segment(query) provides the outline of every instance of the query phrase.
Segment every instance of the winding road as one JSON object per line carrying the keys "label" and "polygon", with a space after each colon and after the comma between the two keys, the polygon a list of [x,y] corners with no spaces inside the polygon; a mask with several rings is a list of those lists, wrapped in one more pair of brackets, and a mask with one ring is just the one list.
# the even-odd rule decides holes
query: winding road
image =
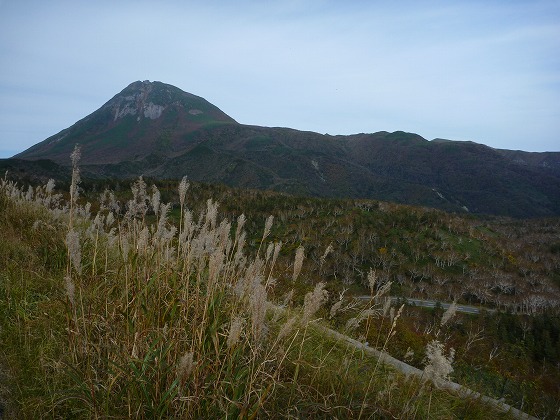
{"label": "winding road", "polygon": [[[396,297],[392,296],[391,299],[395,302],[401,301],[409,305],[430,308],[434,308],[439,304],[442,308],[446,310],[450,307],[451,303],[439,302],[439,301],[419,299],[413,298],[408,298]],[[458,312],[470,314],[480,314],[482,310],[489,312],[495,312],[495,309],[489,309],[481,307],[474,306],[461,304],[456,305]],[[368,300],[372,297],[368,295],[363,295],[361,296],[357,296],[358,299],[363,300]]]}

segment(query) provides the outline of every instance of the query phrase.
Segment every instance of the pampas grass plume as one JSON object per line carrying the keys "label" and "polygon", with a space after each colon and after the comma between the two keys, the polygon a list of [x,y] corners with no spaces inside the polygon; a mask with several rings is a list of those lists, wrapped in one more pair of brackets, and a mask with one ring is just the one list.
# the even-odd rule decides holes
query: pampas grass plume
{"label": "pampas grass plume", "polygon": [[304,256],[304,250],[303,246],[299,246],[296,252],[294,264],[294,269],[293,274],[292,281],[295,282],[300,273],[302,267]]}
{"label": "pampas grass plume", "polygon": [[179,194],[180,206],[183,207],[185,202],[186,196],[187,191],[189,187],[189,183],[187,181],[187,176],[183,176],[178,188]]}
{"label": "pampas grass plume", "polygon": [[82,270],[81,263],[81,249],[79,235],[73,228],[67,234],[66,239],[66,243],[68,251],[68,256],[71,264],[80,275]]}
{"label": "pampas grass plume", "polygon": [[454,349],[450,349],[448,356],[444,354],[443,344],[437,340],[433,340],[426,345],[426,359],[427,363],[424,370],[425,378],[432,381],[437,387],[444,381],[449,379],[449,375],[453,372],[452,364],[454,356]]}
{"label": "pampas grass plume", "polygon": [[242,331],[244,323],[243,318],[236,316],[231,322],[231,323],[228,335],[227,344],[227,348],[231,348],[238,343],[241,336]]}
{"label": "pampas grass plume", "polygon": [[65,282],[65,290],[72,307],[74,307],[75,303],[75,286],[70,276],[66,275],[64,278]]}
{"label": "pampas grass plume", "polygon": [[313,292],[309,292],[305,295],[302,322],[304,325],[308,323],[314,315],[326,301],[328,297],[328,292],[324,289],[325,283],[321,282],[316,284],[315,288]]}
{"label": "pampas grass plume", "polygon": [[441,323],[440,325],[443,327],[455,314],[457,310],[457,306],[455,300],[448,308],[444,313],[442,316]]}
{"label": "pampas grass plume", "polygon": [[194,356],[193,352],[186,352],[181,358],[179,362],[178,370],[179,374],[179,378],[184,379],[188,378],[192,372],[194,367]]}

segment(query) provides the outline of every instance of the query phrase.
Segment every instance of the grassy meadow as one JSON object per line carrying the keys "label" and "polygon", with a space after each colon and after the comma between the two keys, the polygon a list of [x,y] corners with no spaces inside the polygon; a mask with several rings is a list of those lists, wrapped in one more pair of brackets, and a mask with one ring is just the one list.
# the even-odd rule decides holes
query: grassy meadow
{"label": "grassy meadow", "polygon": [[[375,237],[375,261],[356,263],[361,281],[354,281],[346,259],[358,258],[367,251],[356,249],[348,257],[332,258],[354,244],[340,236],[323,238],[320,243],[311,241],[318,232],[297,220],[310,220],[304,203],[292,213],[251,219],[251,210],[237,212],[234,204],[219,205],[212,197],[204,198],[185,179],[175,183],[173,192],[138,179],[125,190],[92,192],[79,178],[79,151],[75,150],[73,181],[64,192],[51,183],[27,188],[5,178],[0,183],[0,408],[5,418],[413,418],[511,418],[476,399],[462,398],[440,388],[440,382],[450,378],[538,416],[552,418],[560,412],[558,381],[558,317],[543,303],[532,317],[506,313],[469,316],[448,311],[411,308],[392,303],[389,294],[415,291],[423,276],[459,278],[464,268],[441,255],[442,267],[427,261],[424,252],[391,247],[391,239],[399,236],[399,214],[408,210],[396,209],[386,238]],[[456,222],[438,236],[452,248],[488,264],[514,264],[507,255],[489,254],[482,230]],[[406,376],[355,347],[324,334],[324,327],[332,328],[424,370],[422,377]],[[399,283],[399,276],[389,274],[397,264],[396,254],[417,252],[417,281]],[[459,298],[460,285],[450,289],[434,281],[434,296]],[[487,298],[492,307],[524,307],[498,294]],[[439,214],[429,212],[410,217],[419,225]],[[369,294],[369,301],[354,301],[351,293]],[[518,333],[534,346],[516,346]],[[507,373],[513,359],[522,377]],[[370,220],[364,205],[357,210],[366,222]],[[368,231],[379,232],[379,224],[371,224]],[[427,229],[425,243],[434,242]]]}

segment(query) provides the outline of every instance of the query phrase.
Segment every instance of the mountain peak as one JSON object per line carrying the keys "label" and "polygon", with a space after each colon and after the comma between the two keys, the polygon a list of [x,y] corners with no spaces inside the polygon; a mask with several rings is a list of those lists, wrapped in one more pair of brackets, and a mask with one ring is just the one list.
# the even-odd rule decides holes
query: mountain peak
{"label": "mountain peak", "polygon": [[[215,107],[202,98],[184,91],[174,86],[160,82],[147,80],[133,82],[103,106],[110,109],[115,121],[123,118],[129,115],[134,116],[138,122],[142,118],[147,118],[152,120],[160,118],[164,111],[168,108],[173,106],[182,108],[190,115],[203,119],[204,114],[210,112],[216,120],[220,121],[235,122],[233,119],[220,111]],[[217,115],[218,110],[223,115]]]}
{"label": "mountain peak", "polygon": [[82,147],[83,163],[114,163],[130,159],[131,151],[134,150],[133,160],[142,159],[156,151],[165,156],[173,156],[175,152],[184,146],[183,141],[186,134],[196,131],[204,127],[222,124],[236,124],[235,120],[203,98],[184,91],[174,86],[160,82],[146,80],[133,82],[97,110],[68,128],[50,137],[16,156],[25,159],[38,159],[47,156],[60,164],[69,164],[69,156],[76,143],[80,143]]}
{"label": "mountain peak", "polygon": [[156,104],[150,100],[148,103],[148,98],[154,87],[152,83],[148,81],[142,82],[135,82],[131,84],[117,96],[104,106],[110,107],[112,115],[114,115],[114,121],[124,118],[128,115],[137,116],[138,121],[142,116],[146,118],[155,119],[159,118],[168,104]]}

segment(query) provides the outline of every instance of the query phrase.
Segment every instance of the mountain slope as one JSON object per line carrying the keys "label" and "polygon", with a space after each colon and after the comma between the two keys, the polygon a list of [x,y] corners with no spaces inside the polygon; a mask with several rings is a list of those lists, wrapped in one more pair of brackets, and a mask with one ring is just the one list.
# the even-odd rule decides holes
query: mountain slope
{"label": "mountain slope", "polygon": [[185,175],[194,180],[221,183],[237,187],[269,189],[297,194],[327,197],[367,198],[440,208],[444,210],[527,217],[560,215],[560,153],[531,153],[516,151],[498,150],[476,143],[441,140],[429,141],[416,134],[401,132],[333,136],[284,128],[272,128],[238,124],[216,107],[203,99],[166,84],[146,81],[133,83],[92,114],[68,128],[18,155],[20,159],[49,159],[68,166],[70,153],[77,142],[81,144],[84,170],[89,176],[127,178],[145,175],[157,178],[179,178]]}
{"label": "mountain slope", "polygon": [[155,153],[141,161],[85,168],[100,175],[119,177],[146,175],[158,178],[179,178],[186,174],[193,180],[222,183],[239,187],[269,189],[296,194],[329,197],[369,198],[439,208],[450,211],[464,211],[522,217],[560,215],[560,181],[550,170],[536,168],[509,161],[491,147],[470,143],[433,143],[413,134],[398,132],[333,137],[281,128],[271,128],[234,125],[194,131],[188,137],[189,148],[182,154],[169,159]]}
{"label": "mountain slope", "polygon": [[170,157],[184,148],[183,139],[186,134],[201,127],[228,123],[235,124],[234,120],[204,99],[181,90],[173,86],[159,82],[139,81],[131,84],[96,111],[73,125],[16,156],[26,159],[48,158],[60,164],[69,164],[69,155],[77,142],[81,144],[83,163],[116,163],[128,160],[140,159],[156,151]]}

